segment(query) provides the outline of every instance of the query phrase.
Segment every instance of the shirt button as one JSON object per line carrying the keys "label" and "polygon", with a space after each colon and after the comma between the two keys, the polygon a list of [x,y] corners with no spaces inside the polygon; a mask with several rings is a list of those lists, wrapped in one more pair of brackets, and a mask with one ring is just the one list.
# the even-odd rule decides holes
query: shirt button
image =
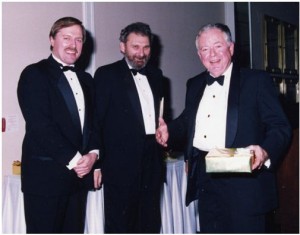
{"label": "shirt button", "polygon": [[204,139],[205,138],[208,136],[204,135]]}

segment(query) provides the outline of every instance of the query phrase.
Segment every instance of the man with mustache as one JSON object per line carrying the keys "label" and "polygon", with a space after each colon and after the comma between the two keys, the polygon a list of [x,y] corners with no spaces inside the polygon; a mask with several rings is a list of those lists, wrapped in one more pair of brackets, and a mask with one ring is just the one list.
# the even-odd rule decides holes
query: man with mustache
{"label": "man with mustache", "polygon": [[159,233],[161,225],[160,210],[160,196],[163,172],[163,161],[161,149],[155,139],[155,131],[158,126],[158,117],[160,102],[163,96],[162,84],[163,80],[162,71],[147,64],[150,58],[152,35],[150,28],[147,24],[138,22],[129,25],[122,30],[120,36],[120,50],[124,58],[114,63],[100,67],[94,75],[96,91],[96,121],[99,126],[101,145],[100,149],[101,169],[103,175],[105,218],[105,233]]}
{"label": "man with mustache", "polygon": [[[49,36],[52,54],[48,58],[26,67],[21,74],[17,91],[19,103],[26,123],[26,131],[23,143],[21,181],[24,198],[25,216],[27,233],[84,233],[85,212],[87,196],[87,188],[83,185],[86,178],[96,160],[99,153],[98,144],[94,141],[92,124],[93,110],[93,81],[91,75],[78,69],[74,65],[80,56],[85,38],[85,28],[78,19],[71,17],[66,17],[58,20],[53,24]],[[99,188],[100,182],[95,180],[95,188]]]}

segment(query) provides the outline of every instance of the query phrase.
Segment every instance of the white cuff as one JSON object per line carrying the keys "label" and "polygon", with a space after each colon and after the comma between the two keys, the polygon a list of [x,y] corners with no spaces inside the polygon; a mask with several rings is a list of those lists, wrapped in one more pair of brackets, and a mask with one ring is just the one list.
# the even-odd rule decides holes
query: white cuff
{"label": "white cuff", "polygon": [[270,159],[267,159],[264,164],[267,168],[269,168],[271,164],[271,163]]}
{"label": "white cuff", "polygon": [[88,153],[96,153],[97,155],[97,161],[99,158],[100,154],[99,153],[100,151],[96,149],[94,150],[92,150]]}
{"label": "white cuff", "polygon": [[68,169],[71,170],[77,165],[77,163],[82,156],[78,151],[76,154],[71,160],[67,166]]}

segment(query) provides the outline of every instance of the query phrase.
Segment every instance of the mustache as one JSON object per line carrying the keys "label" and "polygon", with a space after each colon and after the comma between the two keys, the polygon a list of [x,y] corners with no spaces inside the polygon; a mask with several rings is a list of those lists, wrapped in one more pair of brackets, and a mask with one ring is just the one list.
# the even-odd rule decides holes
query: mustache
{"label": "mustache", "polygon": [[76,53],[78,53],[78,50],[75,48],[67,47],[69,48],[65,48],[65,51],[72,51]]}

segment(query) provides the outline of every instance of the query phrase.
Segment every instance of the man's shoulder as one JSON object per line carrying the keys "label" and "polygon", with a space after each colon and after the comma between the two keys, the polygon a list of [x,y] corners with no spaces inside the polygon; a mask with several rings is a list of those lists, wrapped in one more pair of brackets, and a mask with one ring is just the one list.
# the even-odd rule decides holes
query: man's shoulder
{"label": "man's shoulder", "polygon": [[32,63],[26,66],[25,68],[35,68],[43,66],[45,66],[49,63],[47,63],[47,59],[43,59],[37,62],[33,63]]}
{"label": "man's shoulder", "polygon": [[122,71],[122,67],[124,69],[126,65],[123,60],[118,60],[118,61],[111,63],[103,65],[98,67],[95,72],[94,77],[95,78],[101,75],[106,74],[104,75],[109,75],[117,73],[120,71]]}
{"label": "man's shoulder", "polygon": [[254,69],[242,67],[243,68],[238,68],[239,71],[242,76],[256,76],[258,75],[263,76],[267,76],[270,74],[267,71],[259,69]]}
{"label": "man's shoulder", "polygon": [[33,63],[28,65],[23,69],[22,74],[35,73],[39,73],[45,71],[48,66],[48,62],[47,59],[43,59],[35,63]]}
{"label": "man's shoulder", "polygon": [[149,63],[146,67],[148,71],[154,72],[157,73],[162,73],[162,70],[160,68],[150,64]]}
{"label": "man's shoulder", "polygon": [[119,60],[108,64],[102,65],[97,68],[97,70],[109,70],[117,68],[115,67],[119,67],[123,66],[124,63],[123,60]]}
{"label": "man's shoulder", "polygon": [[202,73],[195,75],[195,76],[188,79],[187,82],[189,84],[197,83],[203,81],[201,80],[205,78],[206,71],[203,71]]}

